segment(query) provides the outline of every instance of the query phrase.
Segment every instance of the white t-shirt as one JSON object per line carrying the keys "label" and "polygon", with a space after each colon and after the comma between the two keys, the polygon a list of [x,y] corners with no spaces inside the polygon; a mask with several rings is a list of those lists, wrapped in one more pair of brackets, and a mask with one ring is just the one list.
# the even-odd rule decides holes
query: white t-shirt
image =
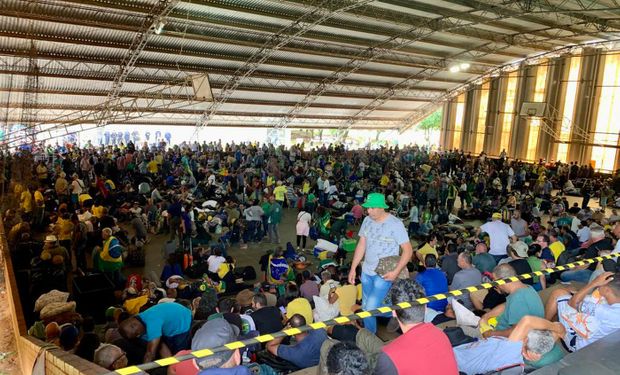
{"label": "white t-shirt", "polygon": [[571,231],[575,232],[576,234],[579,229],[579,227],[578,227],[581,222],[576,216],[574,217],[573,218],[571,224]]}
{"label": "white t-shirt", "polygon": [[322,297],[328,297],[330,289],[333,287],[337,287],[340,286],[340,283],[334,280],[328,280],[326,283],[320,286],[319,296]]}
{"label": "white t-shirt", "polygon": [[221,264],[225,262],[226,260],[225,258],[221,256],[211,255],[207,260],[209,273],[210,272],[214,273],[218,273],[217,272]]}
{"label": "white t-shirt", "polygon": [[590,236],[591,232],[589,227],[585,226],[578,230],[576,234],[577,234],[578,238],[581,243],[588,241],[590,238]]}
{"label": "white t-shirt", "polygon": [[415,223],[419,223],[419,214],[417,206],[413,205],[410,210],[409,218],[411,222]]}
{"label": "white t-shirt", "polygon": [[[577,338],[573,349],[578,350],[614,332],[620,328],[620,303],[610,305],[603,300],[598,301],[590,295],[585,298],[578,311],[569,306],[566,302],[562,303],[558,302],[558,313],[559,321],[564,325],[567,330],[567,338],[576,333]],[[564,297],[560,297],[559,301]]]}
{"label": "white t-shirt", "polygon": [[320,176],[317,180],[317,186],[318,190],[323,191],[324,187],[324,181]]}
{"label": "white t-shirt", "polygon": [[612,253],[616,253],[620,252],[620,239],[616,244],[613,251],[612,252]]}
{"label": "white t-shirt", "polygon": [[506,224],[499,220],[494,220],[494,221],[485,223],[481,226],[481,230],[489,235],[490,241],[490,249],[489,253],[492,255],[506,255],[507,253],[506,249],[510,242],[510,237],[514,236],[514,232],[510,226]]}
{"label": "white t-shirt", "polygon": [[72,194],[81,195],[84,189],[84,184],[81,180],[77,179],[73,181],[72,180],[71,186],[72,184]]}
{"label": "white t-shirt", "polygon": [[326,179],[323,184],[323,191],[327,194],[329,193],[330,185],[329,181],[330,180]]}

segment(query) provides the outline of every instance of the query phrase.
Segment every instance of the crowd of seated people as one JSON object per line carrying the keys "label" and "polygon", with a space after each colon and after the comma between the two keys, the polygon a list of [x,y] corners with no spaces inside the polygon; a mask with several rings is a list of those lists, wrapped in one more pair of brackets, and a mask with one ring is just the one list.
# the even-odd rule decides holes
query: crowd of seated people
{"label": "crowd of seated people", "polygon": [[[590,198],[597,195],[602,209],[615,199],[613,181],[575,163],[534,164],[454,151],[438,152],[416,147],[350,151],[338,146],[307,150],[300,144],[287,149],[264,145],[184,144],[172,147],[164,145],[129,145],[46,148],[28,156],[22,152],[10,156],[17,161],[34,157],[31,185],[13,180],[8,187],[19,206],[4,213],[3,221],[15,268],[29,271],[28,300],[36,301],[30,334],[112,370],[157,359],[351,314],[362,307],[361,280],[349,283],[349,268],[341,243],[365,218],[361,204],[371,192],[383,193],[391,214],[404,222],[411,238],[419,244],[408,266],[410,278],[392,284],[387,302],[393,304],[550,267],[615,252],[620,228],[618,212],[590,209]],[[568,351],[578,350],[616,329],[616,262],[612,260],[512,283],[396,312],[386,326],[399,337],[387,344],[359,322],[300,333],[291,338],[189,361],[158,370],[175,374],[231,374],[287,372],[317,366],[322,373],[381,374],[452,373],[481,374],[509,367],[534,368],[556,361]],[[102,273],[113,283],[115,304],[105,310],[105,326],[95,329],[93,321],[66,291],[71,277]],[[249,252],[257,242],[272,242],[272,250],[261,258],[261,272],[258,277],[228,254],[232,245]],[[308,260],[309,240],[321,238],[341,246],[314,266]],[[163,270],[128,271],[127,266],[144,266],[145,250],[166,262]],[[295,231],[297,244],[283,245],[280,234],[282,224]],[[162,250],[150,247],[154,234],[165,234],[169,240]],[[581,194],[583,203],[570,205],[565,194]],[[282,221],[286,210],[293,212],[294,220]],[[560,281],[574,283],[557,289]],[[351,358],[350,364],[335,358]],[[545,298],[547,288],[556,288]]]}

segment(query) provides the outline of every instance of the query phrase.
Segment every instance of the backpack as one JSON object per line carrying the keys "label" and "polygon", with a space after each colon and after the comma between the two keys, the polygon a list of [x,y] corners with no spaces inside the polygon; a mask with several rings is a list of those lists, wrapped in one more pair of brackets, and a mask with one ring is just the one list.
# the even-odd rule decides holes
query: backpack
{"label": "backpack", "polygon": [[305,207],[306,199],[304,195],[297,200],[296,207],[298,210],[302,210]]}
{"label": "backpack", "polygon": [[318,234],[318,230],[314,226],[310,228],[309,232],[309,236],[312,240],[316,241],[317,240],[319,236]]}
{"label": "backpack", "polygon": [[254,280],[258,277],[257,276],[256,272],[253,266],[247,266],[239,269],[235,269],[234,273],[236,278],[241,278],[245,281],[249,281]]}
{"label": "backpack", "polygon": [[286,245],[286,249],[284,253],[284,257],[287,259],[296,259],[297,257],[297,255],[294,247],[292,243],[291,242],[287,242]]}
{"label": "backpack", "polygon": [[128,248],[128,254],[126,260],[128,264],[133,267],[143,267],[145,264],[145,251],[143,247],[139,247],[135,245],[130,245]]}

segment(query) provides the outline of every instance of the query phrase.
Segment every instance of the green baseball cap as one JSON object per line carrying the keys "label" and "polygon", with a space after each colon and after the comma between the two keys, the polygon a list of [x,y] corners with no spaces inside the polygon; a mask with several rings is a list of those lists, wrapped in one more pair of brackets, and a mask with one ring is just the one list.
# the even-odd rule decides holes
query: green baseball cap
{"label": "green baseball cap", "polygon": [[362,204],[362,207],[367,208],[382,208],[387,209],[390,207],[386,204],[385,200],[385,196],[383,194],[377,193],[373,193],[369,194],[364,204]]}

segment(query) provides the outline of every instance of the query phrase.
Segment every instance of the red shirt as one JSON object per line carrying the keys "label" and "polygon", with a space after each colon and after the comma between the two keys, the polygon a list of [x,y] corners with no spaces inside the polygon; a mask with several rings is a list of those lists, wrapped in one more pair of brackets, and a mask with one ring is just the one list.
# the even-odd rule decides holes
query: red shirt
{"label": "red shirt", "polygon": [[106,198],[108,197],[109,193],[108,189],[105,186],[105,182],[103,179],[99,178],[97,178],[96,185],[103,197]]}
{"label": "red shirt", "polygon": [[452,346],[444,332],[429,323],[422,323],[415,326],[410,330],[383,348],[375,370],[375,374],[426,375],[430,374],[453,375],[459,374]]}

